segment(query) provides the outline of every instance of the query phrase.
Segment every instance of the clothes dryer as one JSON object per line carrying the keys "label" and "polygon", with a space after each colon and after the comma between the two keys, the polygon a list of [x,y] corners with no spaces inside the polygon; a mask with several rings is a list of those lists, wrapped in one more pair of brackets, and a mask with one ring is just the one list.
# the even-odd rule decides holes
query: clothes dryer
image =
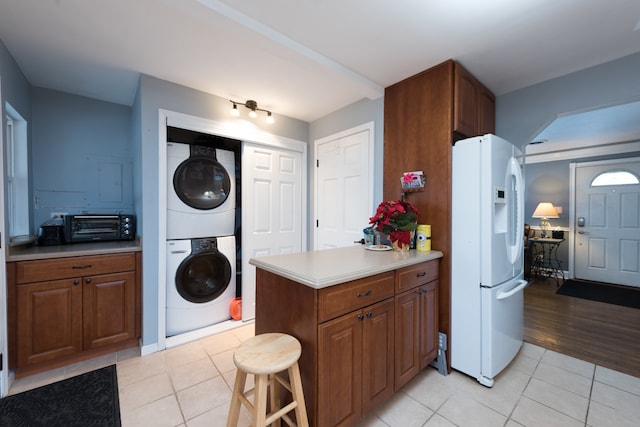
{"label": "clothes dryer", "polygon": [[213,147],[170,142],[167,145],[167,239],[188,239],[234,235],[235,224],[236,188],[235,165],[235,155],[233,151],[218,149]]}
{"label": "clothes dryer", "polygon": [[234,236],[167,241],[166,337],[172,336],[206,327],[230,319],[230,304],[236,295],[236,265],[235,254],[236,248]]}

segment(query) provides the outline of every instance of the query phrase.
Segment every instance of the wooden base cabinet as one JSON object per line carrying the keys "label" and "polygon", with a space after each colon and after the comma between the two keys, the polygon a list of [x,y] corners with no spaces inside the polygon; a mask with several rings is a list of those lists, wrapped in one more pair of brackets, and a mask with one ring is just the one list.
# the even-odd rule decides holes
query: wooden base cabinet
{"label": "wooden base cabinet", "polygon": [[[299,339],[302,345],[302,354],[299,361],[310,424],[317,427],[354,426],[399,389],[397,370],[407,371],[400,380],[405,383],[437,357],[434,338],[438,333],[437,296],[439,258],[415,265],[319,289],[313,288],[259,268],[256,271],[256,333],[281,332],[290,334]],[[410,297],[413,301],[404,303]]]}
{"label": "wooden base cabinet", "polygon": [[14,318],[14,334],[10,334],[10,358],[15,368],[38,371],[48,369],[60,361],[75,362],[75,357],[83,354],[94,355],[102,349],[113,351],[123,344],[136,345],[139,337],[139,272],[137,264],[140,260],[136,253],[74,257],[14,262],[9,265],[10,306],[9,318]]}
{"label": "wooden base cabinet", "polygon": [[398,270],[396,274],[395,321],[396,325],[395,338],[395,388],[396,392],[437,357],[438,307],[438,263],[429,262]]}
{"label": "wooden base cabinet", "polygon": [[319,345],[318,370],[328,374],[319,376],[318,389],[318,408],[332,408],[318,413],[318,426],[332,426],[353,425],[376,406],[390,397],[394,393],[393,381],[394,363],[393,342],[394,308],[393,297],[389,299],[322,324],[318,328]]}

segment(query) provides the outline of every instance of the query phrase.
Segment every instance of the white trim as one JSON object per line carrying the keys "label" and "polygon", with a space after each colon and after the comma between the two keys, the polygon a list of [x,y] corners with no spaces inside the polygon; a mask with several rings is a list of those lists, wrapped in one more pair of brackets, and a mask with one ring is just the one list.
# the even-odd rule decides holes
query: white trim
{"label": "white trim", "polygon": [[[238,120],[223,122],[202,118],[164,109],[159,109],[158,134],[158,197],[159,205],[158,236],[159,242],[157,263],[158,267],[158,323],[157,327],[158,341],[154,348],[153,344],[145,347],[144,351],[152,352],[163,350],[169,346],[177,345],[184,340],[192,340],[188,337],[202,333],[209,334],[220,332],[225,326],[205,328],[199,332],[187,333],[185,337],[177,336],[166,338],[166,272],[164,268],[166,264],[166,254],[167,204],[167,138],[166,127],[169,126],[231,138],[260,145],[276,147],[302,153],[302,205],[303,225],[307,214],[307,143],[302,141],[276,135],[258,129],[249,122]],[[302,232],[302,243],[303,251],[307,246],[307,232],[305,228]]]}
{"label": "white trim", "polygon": [[529,164],[565,160],[573,160],[591,157],[636,152],[640,151],[640,141],[628,142],[602,145],[582,148],[574,148],[566,150],[551,151],[536,153],[530,153],[526,150],[525,164]]}
{"label": "white trim", "polygon": [[[7,230],[5,220],[5,212],[4,189],[5,184],[4,175],[4,154],[3,131],[4,130],[0,129],[0,224],[2,224],[2,229],[0,229],[0,266],[2,266],[2,276],[0,279],[0,307],[7,308],[6,263],[6,236]],[[0,352],[3,356],[3,368],[0,372],[0,398],[5,397],[8,393],[10,385],[9,372],[8,364],[9,360],[8,348],[7,311],[3,309],[0,318]],[[5,118],[1,90],[2,85],[0,77],[0,122],[4,128]]]}
{"label": "white trim", "polygon": [[214,325],[178,335],[166,338],[166,348],[170,348],[207,337],[212,335],[231,330],[250,324],[254,323],[254,318],[248,321],[236,320],[229,320]]}

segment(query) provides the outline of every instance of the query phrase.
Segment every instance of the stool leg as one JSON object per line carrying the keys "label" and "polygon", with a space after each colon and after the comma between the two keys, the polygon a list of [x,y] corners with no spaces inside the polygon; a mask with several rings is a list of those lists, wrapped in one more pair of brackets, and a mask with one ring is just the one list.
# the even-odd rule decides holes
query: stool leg
{"label": "stool leg", "polygon": [[[272,413],[276,411],[280,408],[280,383],[276,379],[276,374],[271,374],[269,379],[270,401],[270,412]],[[271,427],[281,427],[281,419],[279,418],[271,423]]]}
{"label": "stool leg", "polygon": [[231,398],[231,400],[227,422],[227,427],[237,427],[238,422],[239,418],[239,414],[241,403],[240,395],[244,393],[246,379],[247,373],[238,369],[236,375],[233,392]]}
{"label": "stool leg", "polygon": [[297,427],[307,427],[309,426],[302,385],[298,362],[296,362],[288,369],[293,398],[298,403],[295,409],[296,421]]}
{"label": "stool leg", "polygon": [[269,380],[268,375],[264,374],[260,375],[258,373],[255,377],[255,389],[253,410],[254,409],[253,419],[256,427],[266,427],[267,404],[267,388]]}

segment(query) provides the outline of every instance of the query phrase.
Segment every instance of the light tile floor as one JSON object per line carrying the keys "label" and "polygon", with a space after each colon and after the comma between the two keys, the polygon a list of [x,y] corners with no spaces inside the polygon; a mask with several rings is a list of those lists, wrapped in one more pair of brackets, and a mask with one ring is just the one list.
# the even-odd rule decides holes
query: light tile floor
{"label": "light tile floor", "polygon": [[[536,426],[636,426],[640,417],[640,379],[525,343],[517,357],[496,379],[493,388],[486,388],[471,378],[455,371],[445,377],[434,369],[428,367],[361,423],[359,427],[463,426]],[[12,394],[108,365],[117,363],[122,425],[127,426],[225,426],[235,371],[232,357],[234,350],[240,343],[255,333],[251,324],[160,352],[140,357],[136,350],[118,353],[16,381],[10,390]],[[240,421],[241,426],[251,425],[244,413]]]}

